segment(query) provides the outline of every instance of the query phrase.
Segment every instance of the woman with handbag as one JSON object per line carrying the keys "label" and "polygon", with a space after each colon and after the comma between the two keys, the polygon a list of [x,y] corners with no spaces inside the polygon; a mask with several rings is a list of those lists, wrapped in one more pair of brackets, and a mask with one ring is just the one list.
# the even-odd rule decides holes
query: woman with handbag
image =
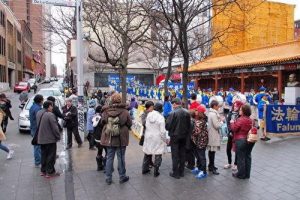
{"label": "woman with handbag", "polygon": [[[6,139],[6,137],[3,131],[1,125],[0,127],[0,149],[6,152],[7,154],[7,159],[11,159],[14,153],[14,151],[9,149],[8,147],[2,144],[2,141]],[[5,112],[0,108],[0,124],[1,124],[5,116]]]}
{"label": "woman with handbag", "polygon": [[251,153],[254,146],[254,143],[247,140],[249,132],[252,129],[253,123],[252,119],[250,118],[251,114],[251,107],[248,105],[243,105],[240,110],[239,113],[240,117],[235,121],[231,120],[230,123],[231,130],[234,132],[234,136],[233,141],[234,139],[235,144],[237,159],[237,172],[233,173],[233,176],[242,179],[250,178],[251,162]]}

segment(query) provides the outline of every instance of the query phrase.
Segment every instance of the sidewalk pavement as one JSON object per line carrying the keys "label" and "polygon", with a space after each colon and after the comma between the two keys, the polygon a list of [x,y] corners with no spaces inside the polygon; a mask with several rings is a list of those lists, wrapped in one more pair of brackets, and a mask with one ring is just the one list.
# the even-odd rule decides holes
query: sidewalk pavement
{"label": "sidewalk pavement", "polygon": [[163,162],[160,170],[161,174],[158,178],[153,178],[153,173],[146,175],[141,175],[141,169],[143,154],[137,140],[134,136],[130,135],[130,143],[126,153],[126,163],[127,173],[130,177],[129,182],[120,185],[117,173],[117,162],[115,162],[115,170],[113,178],[113,184],[109,186],[105,184],[105,177],[103,172],[97,172],[95,159],[97,151],[88,150],[88,144],[86,141],[81,149],[74,144],[72,149],[68,151],[64,151],[63,146],[63,142],[59,142],[58,149],[59,158],[55,166],[58,171],[63,172],[61,176],[50,180],[44,178],[39,176],[40,169],[34,167],[31,155],[32,148],[29,144],[29,140],[27,136],[21,135],[24,140],[25,136],[29,145],[19,147],[18,151],[23,151],[16,155],[13,160],[6,161],[3,153],[0,157],[0,199],[28,200],[31,199],[51,200],[49,199],[61,200],[65,199],[70,200],[76,199],[81,200],[106,200],[110,199],[114,200],[123,199],[138,200],[142,199],[151,200],[166,199],[170,200],[191,199],[207,199],[211,200],[230,199],[238,200],[281,199],[300,199],[300,161],[299,156],[300,150],[299,146],[300,138],[280,139],[273,139],[273,141],[265,143],[260,141],[254,146],[253,155],[252,173],[250,180],[241,180],[233,178],[230,170],[223,169],[223,165],[226,164],[226,159],[225,146],[223,145],[221,151],[216,153],[216,164],[219,169],[220,175],[209,175],[205,180],[197,180],[187,169],[184,178],[177,180],[168,176],[171,169],[171,160],[169,152],[163,156]]}

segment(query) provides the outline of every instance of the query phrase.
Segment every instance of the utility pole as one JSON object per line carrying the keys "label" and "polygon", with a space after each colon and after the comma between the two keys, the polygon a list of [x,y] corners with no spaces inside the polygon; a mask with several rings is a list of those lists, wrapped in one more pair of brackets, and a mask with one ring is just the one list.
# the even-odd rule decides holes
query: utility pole
{"label": "utility pole", "polygon": [[[81,17],[82,2],[81,0],[77,0],[76,3],[76,19],[77,37],[76,53],[77,71],[77,81],[78,93],[79,101],[81,101],[81,97],[83,101],[83,70],[82,51],[82,15]],[[83,102],[79,102],[79,103],[83,103]]]}

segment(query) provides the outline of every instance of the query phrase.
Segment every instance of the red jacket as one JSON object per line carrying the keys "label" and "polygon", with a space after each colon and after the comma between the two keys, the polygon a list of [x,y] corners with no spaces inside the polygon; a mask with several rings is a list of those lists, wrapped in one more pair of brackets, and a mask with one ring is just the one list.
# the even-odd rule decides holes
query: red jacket
{"label": "red jacket", "polygon": [[200,105],[197,101],[195,101],[191,103],[189,108],[190,110],[194,110],[198,108]]}
{"label": "red jacket", "polygon": [[233,133],[233,138],[234,140],[245,139],[247,138],[248,133],[252,127],[253,121],[249,118],[251,117],[241,116],[235,122],[230,124],[230,127]]}

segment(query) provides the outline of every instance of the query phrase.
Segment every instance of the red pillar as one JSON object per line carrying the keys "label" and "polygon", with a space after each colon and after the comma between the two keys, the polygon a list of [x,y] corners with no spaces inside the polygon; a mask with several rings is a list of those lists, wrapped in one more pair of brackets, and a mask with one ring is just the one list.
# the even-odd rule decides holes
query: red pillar
{"label": "red pillar", "polygon": [[283,90],[282,83],[283,83],[282,78],[282,72],[280,69],[277,73],[277,79],[278,83],[277,81],[277,86],[279,97],[279,101],[283,100],[282,99],[282,88]]}
{"label": "red pillar", "polygon": [[245,91],[245,80],[244,73],[241,73],[241,89],[240,90],[243,95]]}
{"label": "red pillar", "polygon": [[215,81],[214,87],[214,91],[216,91],[217,93],[218,89],[218,75],[216,74],[214,79]]}

